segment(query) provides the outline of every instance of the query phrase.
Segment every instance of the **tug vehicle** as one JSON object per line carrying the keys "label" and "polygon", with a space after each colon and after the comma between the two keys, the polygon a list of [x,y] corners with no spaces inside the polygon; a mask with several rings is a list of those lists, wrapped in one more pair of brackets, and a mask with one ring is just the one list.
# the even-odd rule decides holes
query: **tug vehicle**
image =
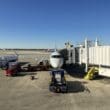
{"label": "tug vehicle", "polygon": [[64,74],[64,70],[52,70],[51,73],[51,79],[50,86],[49,87],[50,91],[58,93],[66,93],[68,89],[66,81]]}

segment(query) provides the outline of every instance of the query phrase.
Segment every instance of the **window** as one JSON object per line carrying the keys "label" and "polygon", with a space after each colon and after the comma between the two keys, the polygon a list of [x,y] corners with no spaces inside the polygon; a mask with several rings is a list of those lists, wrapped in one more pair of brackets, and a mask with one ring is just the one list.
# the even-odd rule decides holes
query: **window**
{"label": "window", "polygon": [[62,58],[62,56],[60,55],[53,55],[52,58]]}

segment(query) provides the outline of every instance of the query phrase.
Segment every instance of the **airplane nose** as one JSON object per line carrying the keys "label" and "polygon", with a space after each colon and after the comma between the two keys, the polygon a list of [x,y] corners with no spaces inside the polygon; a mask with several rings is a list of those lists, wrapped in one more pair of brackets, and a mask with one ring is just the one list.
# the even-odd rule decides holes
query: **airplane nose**
{"label": "airplane nose", "polygon": [[51,63],[51,64],[54,68],[58,68],[58,64],[54,63]]}
{"label": "airplane nose", "polygon": [[51,62],[50,62],[53,68],[57,68],[61,67],[62,63],[62,60],[58,59],[51,59]]}

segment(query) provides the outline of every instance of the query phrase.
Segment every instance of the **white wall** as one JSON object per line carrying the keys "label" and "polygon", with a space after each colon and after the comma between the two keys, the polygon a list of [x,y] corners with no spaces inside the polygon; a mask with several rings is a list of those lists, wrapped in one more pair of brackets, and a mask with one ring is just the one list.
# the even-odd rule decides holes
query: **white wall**
{"label": "white wall", "polygon": [[[110,66],[110,46],[98,46],[96,47],[89,47],[89,64],[96,65],[101,65]],[[79,53],[79,59],[80,61],[78,62],[82,63],[86,63],[85,52],[85,48],[80,48]]]}

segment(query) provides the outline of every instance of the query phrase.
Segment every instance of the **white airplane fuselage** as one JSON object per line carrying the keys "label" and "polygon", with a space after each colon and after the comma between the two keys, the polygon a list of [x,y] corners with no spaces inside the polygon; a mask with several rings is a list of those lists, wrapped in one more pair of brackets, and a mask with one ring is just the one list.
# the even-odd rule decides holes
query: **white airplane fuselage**
{"label": "white airplane fuselage", "polygon": [[56,69],[61,68],[64,62],[63,58],[59,52],[57,51],[53,52],[50,56],[50,63],[52,67]]}

